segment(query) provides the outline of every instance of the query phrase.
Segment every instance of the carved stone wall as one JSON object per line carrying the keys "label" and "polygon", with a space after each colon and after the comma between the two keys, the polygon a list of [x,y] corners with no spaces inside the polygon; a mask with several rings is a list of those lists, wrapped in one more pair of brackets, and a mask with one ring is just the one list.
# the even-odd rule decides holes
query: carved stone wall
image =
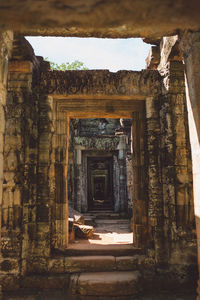
{"label": "carved stone wall", "polygon": [[[61,274],[67,271],[63,254],[67,246],[68,236],[67,170],[69,161],[74,159],[68,151],[69,143],[69,118],[88,117],[117,118],[133,118],[132,135],[133,186],[134,191],[133,204],[133,225],[135,246],[143,249],[145,253],[144,263],[145,267],[142,273],[143,278],[148,281],[149,277],[165,282],[166,274],[176,282],[183,283],[194,278],[196,263],[196,242],[194,234],[194,221],[192,189],[190,147],[189,142],[183,68],[181,61],[171,51],[166,60],[162,60],[159,70],[147,70],[139,72],[124,71],[115,73],[104,71],[71,71],[65,72],[49,71],[47,65],[33,55],[32,51],[23,39],[17,38],[14,43],[12,59],[10,64],[8,97],[5,107],[6,117],[4,155],[4,190],[2,206],[2,251],[5,261],[0,265],[5,275],[0,279],[4,289],[17,288],[21,283],[17,274],[25,278],[27,274]],[[95,148],[99,144],[107,149],[116,146],[123,151],[114,137],[113,144],[106,145],[106,138],[102,144],[95,140]],[[115,168],[120,172],[120,165],[115,164]],[[59,257],[54,259],[55,250]],[[120,184],[124,187],[124,178]],[[176,43],[171,43],[173,50]],[[161,47],[166,47],[164,41]],[[119,188],[119,194],[124,189]],[[88,146],[90,141],[84,142]]]}
{"label": "carved stone wall", "polygon": [[7,88],[8,66],[8,64],[9,58],[11,54],[12,46],[12,42],[13,36],[12,32],[6,31],[0,33],[0,68],[1,72],[0,73],[0,91],[1,95],[0,102],[0,151],[0,205],[2,205],[3,182],[3,160],[4,142],[5,124],[6,126],[5,115],[6,98]]}
{"label": "carved stone wall", "polygon": [[[3,206],[7,208],[6,216],[8,212],[9,203],[5,204],[3,196],[4,176],[4,154],[5,148],[4,141],[5,143],[6,120],[6,105],[7,89],[8,69],[9,57],[10,59],[12,49],[13,33],[10,31],[1,31],[0,34],[0,223],[2,228]],[[9,273],[13,273],[18,272],[19,268],[18,261],[15,259],[7,263],[5,259],[1,257],[1,273],[5,275]],[[6,247],[6,243],[8,245],[10,241],[5,241],[5,239],[3,243]],[[1,231],[0,229],[0,242],[1,240]],[[12,227],[12,220],[10,224]]]}
{"label": "carved stone wall", "polygon": [[[163,77],[163,94],[156,99],[148,98],[146,102],[147,123],[147,127],[151,128],[149,133],[148,142],[149,151],[148,153],[151,166],[151,180],[148,182],[156,188],[150,190],[154,193],[149,195],[149,201],[153,201],[153,211],[160,211],[155,219],[150,218],[150,222],[153,227],[154,241],[156,244],[156,260],[165,263],[172,265],[176,265],[177,270],[177,274],[181,274],[184,269],[195,261],[196,239],[194,229],[194,208],[192,186],[192,172],[190,146],[188,132],[187,110],[185,93],[184,72],[184,67],[177,44],[177,37],[164,38],[161,44],[161,61],[158,68]],[[177,254],[184,248],[181,256]],[[160,119],[160,125],[154,121]],[[184,260],[186,264],[182,265],[181,260]],[[188,269],[188,273],[192,272]],[[156,151],[160,148],[159,152]]]}
{"label": "carved stone wall", "polygon": [[[200,273],[200,225],[200,204],[199,200],[200,184],[199,186],[200,178],[200,112],[199,99],[200,93],[200,78],[199,74],[200,56],[200,32],[194,32],[186,31],[179,37],[180,45],[181,51],[182,49],[184,59],[186,72],[185,77],[187,102],[189,122],[189,127],[192,155],[193,179],[194,205],[196,224],[197,243],[198,251],[198,269]],[[198,293],[200,296],[200,280],[198,280]],[[199,295],[197,299],[200,299]]]}

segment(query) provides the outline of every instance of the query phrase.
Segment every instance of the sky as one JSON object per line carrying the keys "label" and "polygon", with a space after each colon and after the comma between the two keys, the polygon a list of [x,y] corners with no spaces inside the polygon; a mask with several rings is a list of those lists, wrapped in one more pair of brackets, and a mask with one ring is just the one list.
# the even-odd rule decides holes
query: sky
{"label": "sky", "polygon": [[36,55],[42,56],[53,62],[60,64],[66,62],[70,63],[76,60],[82,61],[88,69],[107,69],[113,72],[120,70],[134,70],[138,71],[145,68],[145,61],[151,46],[143,42],[142,39],[137,38],[123,39],[109,39],[93,38],[49,37],[25,37],[31,43]]}

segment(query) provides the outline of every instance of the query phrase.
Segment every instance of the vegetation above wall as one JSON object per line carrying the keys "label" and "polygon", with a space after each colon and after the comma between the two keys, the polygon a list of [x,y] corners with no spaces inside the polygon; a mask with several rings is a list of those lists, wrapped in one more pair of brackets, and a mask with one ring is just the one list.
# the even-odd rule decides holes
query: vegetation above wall
{"label": "vegetation above wall", "polygon": [[57,70],[61,71],[72,70],[88,70],[88,69],[84,64],[84,63],[77,60],[76,60],[71,63],[68,62],[64,63],[58,64],[54,62],[52,62],[47,58],[45,58],[46,61],[49,61],[50,66],[51,70]]}

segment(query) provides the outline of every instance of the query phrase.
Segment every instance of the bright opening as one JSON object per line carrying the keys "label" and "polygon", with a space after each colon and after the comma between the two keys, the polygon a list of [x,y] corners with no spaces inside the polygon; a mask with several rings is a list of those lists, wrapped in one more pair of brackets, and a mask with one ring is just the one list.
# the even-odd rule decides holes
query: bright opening
{"label": "bright opening", "polygon": [[85,66],[89,69],[107,69],[113,72],[120,70],[134,70],[138,71],[145,68],[145,60],[148,55],[151,45],[144,43],[141,38],[117,39],[89,38],[44,37],[26,37],[34,49],[36,55],[41,56],[55,63],[60,64],[67,62],[70,63],[77,60],[84,63]]}

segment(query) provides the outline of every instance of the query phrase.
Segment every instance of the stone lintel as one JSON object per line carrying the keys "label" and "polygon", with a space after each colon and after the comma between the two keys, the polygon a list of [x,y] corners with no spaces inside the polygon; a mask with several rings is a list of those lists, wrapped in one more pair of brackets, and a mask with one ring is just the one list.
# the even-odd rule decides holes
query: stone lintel
{"label": "stone lintel", "polygon": [[132,118],[132,113],[136,111],[143,112],[144,110],[144,105],[145,105],[144,101],[132,100],[113,100],[112,97],[109,99],[96,99],[96,96],[92,99],[84,99],[83,100],[81,96],[80,99],[66,98],[62,97],[64,98],[56,100],[59,111],[65,111],[68,117],[73,118]]}
{"label": "stone lintel", "polygon": [[103,97],[104,96],[127,96],[136,99],[143,99],[147,96],[158,94],[161,94],[162,78],[157,70],[143,70],[139,72],[135,71],[119,71],[115,73],[104,70],[82,70],[80,71],[49,71],[41,73],[41,81],[40,86],[43,93],[54,95],[80,95],[92,96],[94,97],[99,96]]}
{"label": "stone lintel", "polygon": [[75,149],[78,150],[99,150],[106,149],[110,151],[112,151],[117,150],[120,138],[119,136],[116,136],[112,138],[112,139],[108,137],[100,138],[95,137],[95,139],[90,137],[76,137],[74,138],[75,144]]}

